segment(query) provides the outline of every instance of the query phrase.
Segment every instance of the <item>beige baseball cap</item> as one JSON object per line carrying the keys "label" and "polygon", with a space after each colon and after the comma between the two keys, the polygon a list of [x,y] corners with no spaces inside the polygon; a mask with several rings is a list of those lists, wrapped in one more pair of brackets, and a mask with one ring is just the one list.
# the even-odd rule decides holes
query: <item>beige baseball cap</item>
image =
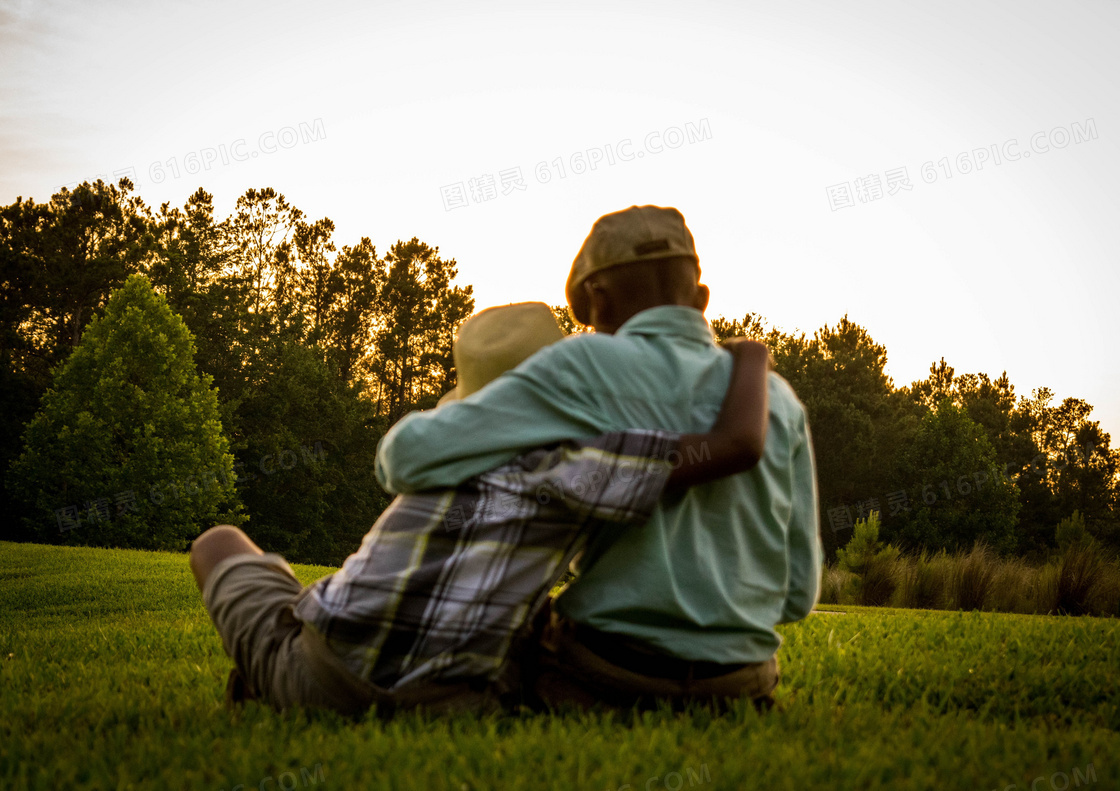
{"label": "beige baseball cap", "polygon": [[674,207],[636,206],[599,217],[575,258],[566,286],[566,295],[571,313],[575,320],[584,325],[589,324],[589,302],[581,285],[591,274],[623,264],[678,257],[688,257],[698,263],[693,237],[686,225],[682,214]]}
{"label": "beige baseball cap", "polygon": [[548,305],[541,302],[526,302],[488,308],[467,319],[459,328],[453,347],[453,354],[458,380],[457,386],[440,398],[440,404],[463,398],[479,390],[492,380],[515,367],[537,351],[565,337]]}

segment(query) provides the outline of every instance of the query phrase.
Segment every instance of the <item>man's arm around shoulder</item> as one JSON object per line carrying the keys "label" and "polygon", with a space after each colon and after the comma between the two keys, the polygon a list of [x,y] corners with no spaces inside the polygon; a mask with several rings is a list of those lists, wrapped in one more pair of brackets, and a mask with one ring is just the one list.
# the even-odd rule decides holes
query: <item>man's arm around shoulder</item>
{"label": "man's arm around shoulder", "polygon": [[590,418],[588,406],[579,389],[572,387],[571,372],[581,351],[570,341],[561,341],[541,350],[513,370],[490,382],[486,387],[464,399],[431,410],[410,413],[396,423],[382,439],[377,451],[376,472],[379,483],[391,494],[411,493],[432,488],[454,487],[473,476],[497,467],[524,451],[567,439],[594,436],[602,431]]}

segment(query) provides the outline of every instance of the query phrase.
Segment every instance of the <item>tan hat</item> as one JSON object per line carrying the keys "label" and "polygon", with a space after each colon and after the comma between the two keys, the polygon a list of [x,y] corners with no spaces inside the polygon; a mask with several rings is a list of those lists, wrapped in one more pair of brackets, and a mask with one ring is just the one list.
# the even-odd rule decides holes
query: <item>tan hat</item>
{"label": "tan hat", "polygon": [[681,213],[676,209],[649,205],[637,206],[602,216],[597,220],[575,259],[566,286],[566,295],[573,318],[581,324],[589,324],[589,302],[581,284],[593,273],[624,264],[684,256],[698,262],[693,239]]}
{"label": "tan hat", "polygon": [[453,354],[458,380],[457,386],[443,396],[439,404],[463,398],[477,391],[494,379],[512,369],[540,349],[566,337],[548,305],[541,302],[526,302],[488,308],[467,319],[459,328],[453,347]]}

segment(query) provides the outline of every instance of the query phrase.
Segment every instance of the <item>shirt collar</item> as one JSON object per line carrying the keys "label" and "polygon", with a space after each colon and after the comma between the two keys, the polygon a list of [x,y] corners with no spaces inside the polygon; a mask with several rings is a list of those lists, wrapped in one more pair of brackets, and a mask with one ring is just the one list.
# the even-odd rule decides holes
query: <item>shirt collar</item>
{"label": "shirt collar", "polygon": [[710,328],[701,311],[691,307],[671,305],[665,305],[646,309],[636,314],[626,321],[615,333],[620,336],[635,335],[675,336],[687,340],[709,344],[713,344],[713,336]]}

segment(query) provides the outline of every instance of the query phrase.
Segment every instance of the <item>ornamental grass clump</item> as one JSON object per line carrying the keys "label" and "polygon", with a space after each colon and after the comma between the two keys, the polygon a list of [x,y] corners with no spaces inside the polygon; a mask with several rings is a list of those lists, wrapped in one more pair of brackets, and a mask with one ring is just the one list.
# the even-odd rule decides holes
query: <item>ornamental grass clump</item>
{"label": "ornamental grass clump", "polygon": [[854,575],[832,564],[828,564],[823,567],[822,574],[821,590],[819,601],[824,604],[844,604],[851,603],[849,593],[854,584]]}
{"label": "ornamental grass clump", "polygon": [[1000,560],[983,542],[978,542],[968,554],[955,558],[952,581],[952,601],[955,609],[967,611],[984,609],[985,602],[991,590]]}
{"label": "ornamental grass clump", "polygon": [[952,561],[943,549],[934,555],[923,550],[918,557],[898,562],[898,602],[901,607],[921,609],[944,609],[947,600],[952,570]]}
{"label": "ornamental grass clump", "polygon": [[1028,614],[1036,612],[1034,591],[1039,573],[1039,569],[1030,566],[1020,558],[1010,558],[1000,561],[996,569],[987,601],[989,611]]}
{"label": "ornamental grass clump", "polygon": [[1077,509],[1070,516],[1058,523],[1055,534],[1060,554],[1057,561],[1055,609],[1061,614],[1080,615],[1092,614],[1111,615],[1120,607],[1120,568],[1115,557],[1108,554],[1103,546],[1090,532],[1083,517]]}
{"label": "ornamental grass clump", "polygon": [[1058,565],[1056,607],[1059,613],[1073,615],[1083,615],[1092,613],[1094,599],[1100,598],[1107,573],[1112,570],[1108,559],[1100,547],[1093,542],[1071,544],[1062,555]]}

